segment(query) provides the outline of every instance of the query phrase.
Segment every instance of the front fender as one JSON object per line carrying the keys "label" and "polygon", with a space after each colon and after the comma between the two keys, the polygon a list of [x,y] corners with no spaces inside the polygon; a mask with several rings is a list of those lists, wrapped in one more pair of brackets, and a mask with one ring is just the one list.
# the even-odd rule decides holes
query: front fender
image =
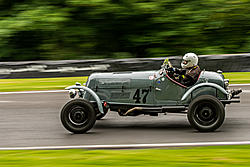
{"label": "front fender", "polygon": [[185,99],[196,89],[202,87],[213,87],[219,90],[226,95],[228,95],[228,93],[225,89],[218,85],[213,83],[202,83],[198,84],[189,89],[183,96],[182,95],[181,101],[187,100]]}
{"label": "front fender", "polygon": [[65,90],[76,89],[81,90],[81,89],[86,91],[92,95],[96,101],[98,106],[98,108],[100,112],[100,113],[104,114],[104,109],[103,111],[102,103],[100,99],[96,93],[91,89],[87,87],[83,86],[79,86],[73,85],[74,86],[70,86],[64,89],[67,89]]}

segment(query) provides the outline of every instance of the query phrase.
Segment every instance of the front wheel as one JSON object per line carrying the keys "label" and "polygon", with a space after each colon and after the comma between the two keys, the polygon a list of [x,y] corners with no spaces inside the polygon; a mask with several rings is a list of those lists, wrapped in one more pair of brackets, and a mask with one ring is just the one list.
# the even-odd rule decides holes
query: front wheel
{"label": "front wheel", "polygon": [[209,132],[214,131],[220,127],[224,121],[225,117],[225,110],[223,105],[216,97],[209,95],[202,95],[193,100],[190,104],[188,110],[188,114],[187,114],[190,125],[196,129],[201,132]]}
{"label": "front wheel", "polygon": [[96,116],[95,111],[92,105],[87,101],[83,99],[74,99],[65,104],[65,105],[61,111],[61,116],[60,114],[61,120],[61,121],[64,127],[71,132],[78,134],[80,133],[84,133],[91,129],[94,125],[96,120]]}

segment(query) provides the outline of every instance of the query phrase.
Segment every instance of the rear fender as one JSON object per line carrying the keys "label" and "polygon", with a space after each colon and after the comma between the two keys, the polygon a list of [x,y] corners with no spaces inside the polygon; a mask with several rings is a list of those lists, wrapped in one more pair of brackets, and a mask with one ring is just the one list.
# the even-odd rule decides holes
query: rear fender
{"label": "rear fender", "polygon": [[227,95],[228,98],[228,93],[225,89],[218,85],[213,83],[201,83],[199,84],[198,84],[189,89],[182,97],[181,100],[182,101],[186,100],[189,95],[195,90],[202,87],[211,87],[215,88],[219,90],[226,95]]}
{"label": "rear fender", "polygon": [[97,103],[99,111],[100,111],[100,113],[104,114],[104,109],[103,111],[102,103],[100,99],[96,93],[91,89],[87,87],[83,86],[79,86],[73,85],[74,86],[70,86],[64,89],[68,90],[73,89],[78,89],[79,91],[83,90],[87,92],[93,96]]}

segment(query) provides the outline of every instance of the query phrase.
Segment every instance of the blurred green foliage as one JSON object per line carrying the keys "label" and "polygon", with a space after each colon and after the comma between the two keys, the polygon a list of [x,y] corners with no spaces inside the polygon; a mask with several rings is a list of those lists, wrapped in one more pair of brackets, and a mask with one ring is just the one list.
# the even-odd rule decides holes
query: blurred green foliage
{"label": "blurred green foliage", "polygon": [[174,55],[182,55],[186,52],[196,52],[197,54],[240,53],[250,51],[250,0],[207,0],[205,1],[195,0],[87,0],[0,0],[0,61],[19,60],[44,60],[48,59],[52,60],[61,59],[113,58],[134,57],[154,57]]}

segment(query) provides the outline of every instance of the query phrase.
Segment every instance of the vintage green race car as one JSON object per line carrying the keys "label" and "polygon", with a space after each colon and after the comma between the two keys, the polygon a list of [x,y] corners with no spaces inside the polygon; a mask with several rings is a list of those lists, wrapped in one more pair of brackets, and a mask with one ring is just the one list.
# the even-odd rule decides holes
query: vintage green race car
{"label": "vintage green race car", "polygon": [[[65,104],[61,111],[61,121],[64,127],[71,132],[76,133],[84,133],[91,129],[94,125],[97,119],[101,119],[109,111],[115,111],[121,116],[136,116],[142,114],[153,116],[158,116],[159,113],[183,113],[187,114],[188,119],[192,127],[201,132],[208,132],[213,131],[221,126],[225,118],[225,105],[235,102],[240,102],[238,94],[241,93],[241,90],[228,90],[229,80],[224,78],[221,71],[214,72],[206,71],[202,71],[197,81],[193,86],[187,87],[181,84],[174,79],[170,77],[170,73],[174,72],[171,63],[167,60],[165,60],[160,70],[154,71],[130,72],[95,73],[89,76],[88,80],[85,86],[81,86],[80,82],[75,84],[77,85],[66,87],[69,91],[72,100]],[[78,93],[79,98],[75,98]]]}

